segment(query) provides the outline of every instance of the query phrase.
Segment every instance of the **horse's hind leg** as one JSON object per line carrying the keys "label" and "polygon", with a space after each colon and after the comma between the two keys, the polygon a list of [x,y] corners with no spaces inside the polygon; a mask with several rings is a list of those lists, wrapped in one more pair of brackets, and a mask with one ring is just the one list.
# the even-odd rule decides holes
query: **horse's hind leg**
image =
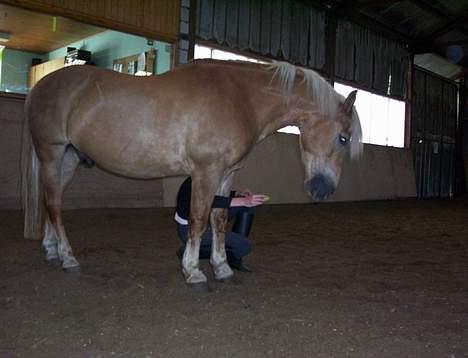
{"label": "horse's hind leg", "polygon": [[73,150],[68,150],[64,152],[64,146],[57,147],[50,151],[52,155],[47,155],[48,159],[41,162],[41,176],[44,189],[44,197],[46,209],[48,214],[46,219],[45,228],[45,234],[42,244],[46,254],[46,259],[49,263],[54,264],[62,263],[62,267],[67,271],[79,271],[79,264],[74,256],[63,226],[61,213],[63,193],[65,188],[72,178],[75,171],[79,163],[79,159]]}

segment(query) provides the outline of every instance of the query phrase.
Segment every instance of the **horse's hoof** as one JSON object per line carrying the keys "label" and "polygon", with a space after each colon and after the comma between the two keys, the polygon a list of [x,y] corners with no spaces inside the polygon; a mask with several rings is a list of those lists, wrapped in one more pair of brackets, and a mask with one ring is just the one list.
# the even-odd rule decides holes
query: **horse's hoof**
{"label": "horse's hoof", "polygon": [[55,266],[53,267],[60,266],[62,264],[61,260],[58,258],[54,258],[46,260],[46,263],[50,266]]}
{"label": "horse's hoof", "polygon": [[209,282],[197,282],[195,283],[187,283],[187,286],[193,290],[194,292],[201,293],[206,293],[210,291],[210,289],[208,283]]}
{"label": "horse's hoof", "polygon": [[79,266],[64,267],[63,270],[67,273],[79,273],[80,271],[80,266],[78,265]]}

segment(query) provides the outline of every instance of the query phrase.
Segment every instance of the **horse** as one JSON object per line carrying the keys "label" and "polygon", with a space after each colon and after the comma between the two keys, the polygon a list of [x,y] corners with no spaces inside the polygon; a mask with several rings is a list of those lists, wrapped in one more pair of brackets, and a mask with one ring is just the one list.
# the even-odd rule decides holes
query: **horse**
{"label": "horse", "polygon": [[159,76],[136,77],[90,66],[70,66],[47,75],[32,89],[26,100],[22,147],[22,188],[25,217],[24,237],[41,239],[47,262],[60,264],[66,272],[79,271],[80,265],[74,255],[64,228],[61,212],[63,194],[83,156],[91,158],[99,168],[118,175],[139,179],[148,179],[176,176],[192,176],[192,191],[188,240],[181,264],[186,283],[193,286],[207,286],[207,278],[199,267],[199,252],[201,236],[210,221],[213,231],[213,239],[210,261],[216,280],[226,281],[234,276],[227,262],[224,241],[226,210],[210,208],[215,195],[229,196],[234,175],[256,144],[286,125],[295,125],[300,129],[299,144],[305,175],[305,186],[313,200],[323,200],[333,193],[338,183],[345,152],[356,158],[362,150],[360,121],[354,106],[356,92],[352,92],[346,99],[316,72],[283,62],[260,64],[232,61],[197,60]]}

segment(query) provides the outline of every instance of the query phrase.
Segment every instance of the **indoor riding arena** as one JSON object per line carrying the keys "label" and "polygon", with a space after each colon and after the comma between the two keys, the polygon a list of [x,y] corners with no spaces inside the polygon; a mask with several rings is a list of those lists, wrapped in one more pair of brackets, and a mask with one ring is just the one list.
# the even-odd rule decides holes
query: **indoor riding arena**
{"label": "indoor riding arena", "polygon": [[[462,0],[347,1],[331,0],[190,0],[132,1],[0,0],[0,357],[253,357],[468,358],[468,207],[466,174],[468,155],[468,4]],[[248,215],[224,221],[233,208],[248,210]],[[183,181],[191,176],[191,192],[183,199]],[[238,242],[247,243],[249,249],[237,258]],[[66,86],[59,74],[70,74]]]}

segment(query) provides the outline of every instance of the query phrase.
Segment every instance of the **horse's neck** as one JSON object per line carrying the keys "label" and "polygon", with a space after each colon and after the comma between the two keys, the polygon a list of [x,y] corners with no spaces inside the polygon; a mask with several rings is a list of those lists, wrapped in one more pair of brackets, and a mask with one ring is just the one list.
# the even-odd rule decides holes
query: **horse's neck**
{"label": "horse's neck", "polygon": [[303,81],[297,80],[293,88],[291,95],[286,95],[281,87],[281,81],[277,80],[272,81],[274,71],[260,71],[256,73],[250,73],[249,76],[238,76],[244,80],[244,87],[249,94],[253,105],[256,109],[256,114],[255,118],[259,134],[258,141],[262,140],[268,136],[275,133],[279,129],[289,125],[295,126],[300,124],[297,121],[303,111],[314,112],[318,110],[317,106],[309,100],[305,100],[307,91]]}
{"label": "horse's neck", "polygon": [[297,98],[292,97],[288,98],[284,96],[277,90],[269,88],[269,89],[262,89],[260,99],[264,104],[263,106],[259,106],[260,110],[256,120],[261,133],[259,137],[259,141],[270,135],[275,133],[279,129],[290,125],[294,126],[298,125],[297,120],[299,113],[302,109],[297,105]]}
{"label": "horse's neck", "polygon": [[264,117],[259,119],[261,120],[259,127],[262,128],[261,134],[259,140],[261,140],[270,135],[274,133],[279,129],[290,125],[294,126],[298,124],[295,120],[295,118],[291,109],[284,105],[279,105],[274,107],[271,112]]}

